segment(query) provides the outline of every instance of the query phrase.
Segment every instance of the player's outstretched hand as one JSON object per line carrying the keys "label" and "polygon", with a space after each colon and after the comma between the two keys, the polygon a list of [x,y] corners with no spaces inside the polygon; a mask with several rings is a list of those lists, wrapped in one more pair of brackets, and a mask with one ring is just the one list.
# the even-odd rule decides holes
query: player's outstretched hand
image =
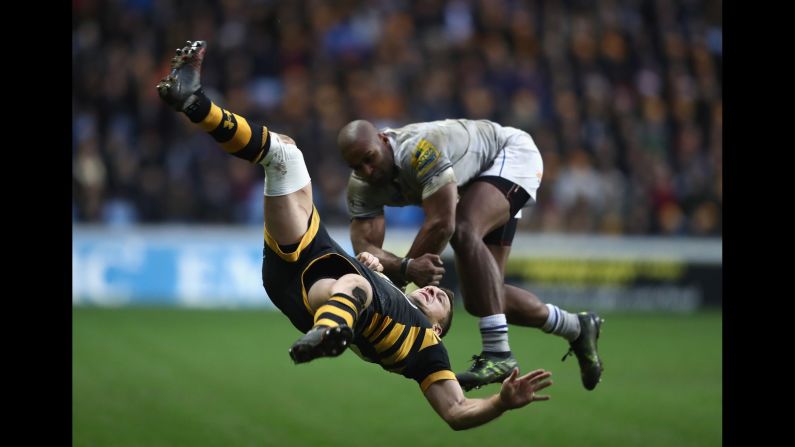
{"label": "player's outstretched hand", "polygon": [[548,380],[552,373],[542,369],[538,369],[519,377],[519,369],[515,367],[511,374],[503,382],[500,394],[500,400],[505,409],[511,409],[520,408],[535,401],[544,401],[550,398],[548,395],[538,395],[535,393],[553,384],[553,382]]}

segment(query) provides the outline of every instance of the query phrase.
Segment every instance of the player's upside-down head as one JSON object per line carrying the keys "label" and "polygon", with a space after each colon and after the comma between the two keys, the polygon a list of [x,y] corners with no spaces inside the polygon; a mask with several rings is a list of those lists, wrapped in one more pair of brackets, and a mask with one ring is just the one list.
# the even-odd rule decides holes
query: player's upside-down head
{"label": "player's upside-down head", "polygon": [[444,337],[451,327],[453,315],[454,294],[452,290],[446,288],[433,286],[427,286],[410,292],[407,296],[412,303],[419,308],[422,313],[427,317],[440,337]]}

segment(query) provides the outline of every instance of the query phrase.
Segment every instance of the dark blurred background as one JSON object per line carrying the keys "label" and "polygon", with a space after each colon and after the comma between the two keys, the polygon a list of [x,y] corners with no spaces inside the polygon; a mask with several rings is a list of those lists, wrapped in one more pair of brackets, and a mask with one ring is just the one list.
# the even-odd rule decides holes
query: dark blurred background
{"label": "dark blurred background", "polygon": [[[212,139],[159,101],[154,85],[167,73],[170,57],[186,40],[203,39],[210,45],[203,69],[203,83],[211,98],[227,109],[295,139],[305,154],[321,215],[329,225],[346,225],[345,188],[349,171],[336,154],[336,132],[351,119],[369,119],[379,126],[398,127],[411,122],[451,118],[487,119],[529,131],[541,151],[546,169],[536,207],[521,220],[521,230],[553,233],[721,236],[722,196],[722,18],[720,1],[661,0],[577,1],[439,0],[407,1],[73,0],[73,92],[73,222],[115,225],[175,223],[262,224],[263,170],[225,154]],[[418,209],[389,210],[391,224],[415,225],[422,216]]]}

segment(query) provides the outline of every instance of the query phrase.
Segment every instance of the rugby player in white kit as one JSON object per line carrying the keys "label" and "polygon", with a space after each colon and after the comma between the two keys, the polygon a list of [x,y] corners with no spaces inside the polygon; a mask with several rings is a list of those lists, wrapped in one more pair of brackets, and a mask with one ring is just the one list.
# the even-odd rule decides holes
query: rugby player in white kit
{"label": "rugby player in white kit", "polygon": [[[352,245],[356,253],[369,252],[378,257],[387,275],[397,283],[413,282],[419,287],[438,284],[444,272],[440,255],[449,241],[453,249],[465,308],[471,314],[478,317],[483,349],[467,370],[457,374],[461,387],[468,390],[504,380],[517,365],[508,341],[508,324],[533,327],[565,338],[571,344],[565,358],[573,352],[577,357],[584,387],[591,391],[599,383],[603,368],[597,352],[597,342],[603,320],[593,312],[570,313],[552,304],[545,304],[533,293],[504,283],[504,270],[522,208],[533,205],[543,176],[543,158],[528,132],[485,120],[448,119],[438,121],[410,124],[400,128],[377,129],[367,120],[350,121],[338,134],[338,145],[342,156],[352,169],[347,191]],[[399,256],[382,249],[386,229],[383,206],[421,205],[426,216],[406,256]]]}

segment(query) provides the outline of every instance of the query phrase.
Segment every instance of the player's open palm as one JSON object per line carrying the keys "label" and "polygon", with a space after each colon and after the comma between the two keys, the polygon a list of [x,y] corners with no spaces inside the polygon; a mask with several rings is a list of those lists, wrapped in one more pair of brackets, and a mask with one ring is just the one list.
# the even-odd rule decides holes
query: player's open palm
{"label": "player's open palm", "polygon": [[551,373],[542,369],[538,369],[519,377],[519,369],[515,367],[511,374],[503,382],[500,394],[500,399],[503,405],[509,409],[513,409],[522,407],[534,401],[544,401],[550,398],[548,395],[538,395],[535,393],[553,384],[549,379]]}

